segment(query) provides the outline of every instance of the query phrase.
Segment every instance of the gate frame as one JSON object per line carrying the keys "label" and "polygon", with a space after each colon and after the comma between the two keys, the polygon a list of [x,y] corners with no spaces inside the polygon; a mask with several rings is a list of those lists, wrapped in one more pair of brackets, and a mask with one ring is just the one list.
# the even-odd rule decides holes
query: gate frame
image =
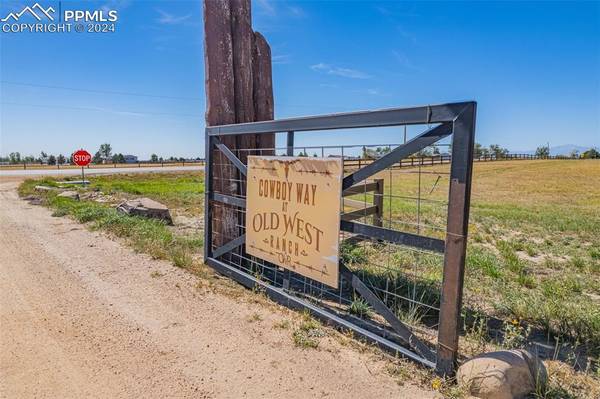
{"label": "gate frame", "polygon": [[[405,108],[397,108],[325,115],[206,127],[205,132],[206,165],[205,170],[205,222],[204,261],[220,273],[228,276],[249,288],[261,288],[274,300],[291,308],[305,309],[315,316],[339,328],[351,330],[367,340],[435,369],[439,375],[450,375],[454,373],[457,361],[470,202],[476,113],[476,101]],[[452,134],[451,161],[446,236],[446,241],[433,238],[342,220],[340,230],[366,235],[387,241],[445,253],[444,260],[437,345],[437,350],[432,359],[428,352],[418,351],[420,342],[409,330],[407,335],[400,334],[416,353],[396,343],[348,321],[327,310],[287,292],[286,287],[278,288],[215,258],[243,244],[245,236],[241,235],[217,249],[212,249],[212,201],[245,209],[245,199],[214,192],[212,177],[212,151],[218,148],[238,170],[241,174],[246,175],[246,166],[220,141],[219,136],[250,134],[287,133],[287,155],[293,155],[294,132],[324,130],[413,125],[420,124],[439,124],[401,145],[382,157],[344,177],[342,187],[344,191],[416,152]],[[343,265],[339,264],[342,278],[351,279],[354,288],[369,301],[376,310],[384,313],[390,310],[382,303],[377,303],[377,297]]]}

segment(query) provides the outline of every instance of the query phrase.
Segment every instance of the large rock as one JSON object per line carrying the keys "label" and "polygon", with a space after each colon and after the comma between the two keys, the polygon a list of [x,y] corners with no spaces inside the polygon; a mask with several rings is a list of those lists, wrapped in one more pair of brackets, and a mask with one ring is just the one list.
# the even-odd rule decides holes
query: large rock
{"label": "large rock", "polygon": [[466,388],[472,396],[484,399],[512,399],[523,398],[527,395],[536,391],[536,387],[541,387],[545,385],[547,378],[547,372],[544,365],[536,356],[525,350],[507,350],[481,354],[467,361],[457,370],[457,382]]}
{"label": "large rock", "polygon": [[64,191],[57,195],[58,197],[62,197],[69,198],[74,200],[78,200],[80,199],[79,195],[77,191],[69,190],[65,191]]}
{"label": "large rock", "polygon": [[128,200],[118,205],[117,210],[126,214],[159,219],[166,221],[168,224],[172,224],[172,219],[168,208],[163,204],[147,198],[138,198],[140,199]]}
{"label": "large rock", "polygon": [[56,190],[56,188],[54,187],[38,185],[34,187],[35,192],[36,191],[40,191],[45,192]]}

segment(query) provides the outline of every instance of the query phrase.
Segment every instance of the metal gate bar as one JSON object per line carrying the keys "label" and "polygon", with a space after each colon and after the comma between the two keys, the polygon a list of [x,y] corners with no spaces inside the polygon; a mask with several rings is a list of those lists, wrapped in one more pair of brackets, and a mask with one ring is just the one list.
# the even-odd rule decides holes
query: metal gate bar
{"label": "metal gate bar", "polygon": [[[316,316],[343,328],[350,329],[367,339],[430,367],[435,367],[437,372],[444,375],[452,374],[455,368],[458,349],[458,334],[462,295],[470,196],[476,108],[476,102],[466,102],[420,107],[379,110],[219,126],[206,127],[205,262],[218,271],[231,277],[248,287],[260,286],[274,299],[291,307],[307,309]],[[344,178],[343,182],[344,196],[364,192],[356,184],[447,136],[452,135],[452,150],[446,233],[445,241],[434,238],[346,220],[341,222],[340,230],[389,242],[436,252],[444,253],[443,279],[442,284],[437,349],[435,354],[411,332],[360,278],[341,265],[341,279],[345,279],[378,311],[413,350],[404,348],[386,338],[381,334],[376,334],[324,308],[293,295],[294,289],[290,284],[294,273],[284,270],[282,288],[260,280],[233,265],[217,259],[228,254],[240,256],[240,261],[246,258],[243,250],[244,236],[231,237],[227,243],[213,250],[212,225],[212,208],[216,202],[245,209],[245,198],[214,192],[212,178],[212,151],[218,148],[238,170],[242,179],[246,174],[246,167],[235,154],[220,141],[217,136],[287,132],[287,155],[293,155],[294,132],[302,131],[410,125],[416,124],[439,124]],[[275,276],[273,282],[277,282],[277,268],[274,267]],[[304,278],[305,290],[308,279]],[[326,292],[321,284],[321,293]]]}

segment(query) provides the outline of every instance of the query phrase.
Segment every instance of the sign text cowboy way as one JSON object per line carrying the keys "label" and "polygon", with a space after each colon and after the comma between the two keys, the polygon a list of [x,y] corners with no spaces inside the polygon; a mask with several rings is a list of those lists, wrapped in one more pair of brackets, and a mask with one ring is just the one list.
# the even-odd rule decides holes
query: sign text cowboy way
{"label": "sign text cowboy way", "polygon": [[342,160],[338,158],[248,156],[247,212],[246,217],[246,249],[248,253],[333,287],[338,287],[338,262],[341,188],[342,178]]}

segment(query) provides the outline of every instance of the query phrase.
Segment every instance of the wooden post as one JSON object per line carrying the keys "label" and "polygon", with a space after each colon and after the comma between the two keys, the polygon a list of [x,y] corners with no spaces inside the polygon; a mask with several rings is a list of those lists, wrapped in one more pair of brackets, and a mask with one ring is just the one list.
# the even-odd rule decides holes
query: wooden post
{"label": "wooden post", "polygon": [[[206,124],[209,126],[235,123],[235,113],[234,90],[232,38],[231,29],[231,12],[229,0],[205,0],[204,6],[205,58]],[[212,230],[214,234],[212,241],[217,247],[222,245],[237,236],[237,216],[234,207],[213,203],[204,206],[211,206],[213,214]],[[212,164],[210,169],[213,174],[211,190],[232,196],[237,193],[237,186],[235,182],[237,175],[234,166],[225,167],[229,162],[224,155],[213,148],[206,148],[206,151],[212,151]],[[223,136],[220,141],[235,152],[236,146],[236,136]]]}
{"label": "wooden post", "polygon": [[374,204],[377,208],[376,213],[374,217],[374,225],[379,227],[383,227],[383,220],[384,198],[384,179],[374,179],[376,185],[376,189],[374,193]]}
{"label": "wooden post", "polygon": [[[254,42],[252,63],[253,73],[253,91],[255,114],[255,120],[258,121],[270,120],[274,119],[274,105],[272,79],[271,50],[265,38],[258,32],[254,32]],[[263,151],[263,155],[267,155],[274,154],[275,140],[275,134],[261,134],[257,141],[259,148],[268,149],[273,149],[270,151]]]}
{"label": "wooden post", "polygon": [[[270,49],[265,39],[259,34],[253,31],[251,25],[251,0],[204,0],[205,60],[206,125],[211,126],[273,119],[273,102]],[[245,188],[240,183],[242,177],[237,170],[221,152],[208,145],[206,151],[212,151],[211,164],[207,166],[207,173],[212,173],[210,180],[210,190],[228,195],[240,195],[245,193]],[[205,204],[211,207],[213,214],[212,231],[214,235],[210,240],[218,247],[239,236],[238,223],[238,213],[235,207],[219,203]],[[273,148],[275,143],[274,133],[265,135],[237,135],[221,136],[219,140],[246,164],[248,155],[252,155],[253,151],[246,150],[268,147]]]}

